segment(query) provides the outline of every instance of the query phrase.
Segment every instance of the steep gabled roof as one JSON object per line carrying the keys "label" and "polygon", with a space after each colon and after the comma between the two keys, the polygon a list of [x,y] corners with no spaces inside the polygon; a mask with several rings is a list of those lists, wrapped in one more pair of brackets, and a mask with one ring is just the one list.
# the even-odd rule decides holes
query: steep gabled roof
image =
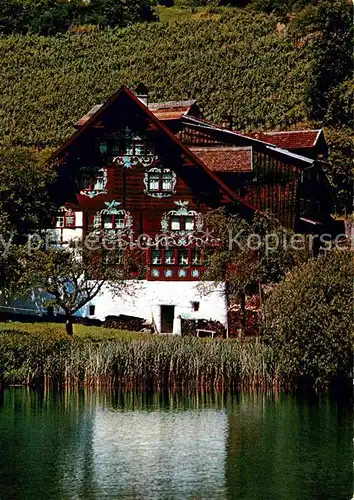
{"label": "steep gabled roof", "polygon": [[165,124],[156,117],[153,113],[143,102],[138,99],[136,95],[125,86],[121,86],[111,97],[105,104],[99,106],[94,114],[50,157],[49,162],[53,162],[77,141],[81,137],[82,137],[89,128],[96,125],[107,110],[116,102],[118,98],[124,94],[140,108],[157,128],[164,133],[181,151],[181,153],[204,172],[226,196],[230,201],[238,203],[253,211],[259,210],[249,203],[242,200],[234,191],[218,178],[218,176],[206,166],[202,160],[197,157],[194,153],[181,143],[177,136],[173,134]]}
{"label": "steep gabled roof", "polygon": [[246,134],[248,137],[252,137],[259,140],[270,143],[284,149],[310,149],[315,147],[320,137],[323,133],[322,129],[316,129],[314,130],[279,131],[263,132],[257,132]]}
{"label": "steep gabled roof", "polygon": [[[196,100],[186,100],[184,101],[173,101],[157,103],[149,103],[148,107],[156,117],[160,120],[165,121],[176,120],[181,119],[182,116],[187,115],[192,111],[192,108],[196,107]],[[98,104],[93,106],[90,110],[75,123],[75,127],[78,128],[84,125],[104,104]]]}
{"label": "steep gabled roof", "polygon": [[235,172],[240,173],[244,173],[251,172],[253,167],[252,154],[252,147],[190,147],[190,150],[211,170],[215,172],[226,173],[231,173]]}

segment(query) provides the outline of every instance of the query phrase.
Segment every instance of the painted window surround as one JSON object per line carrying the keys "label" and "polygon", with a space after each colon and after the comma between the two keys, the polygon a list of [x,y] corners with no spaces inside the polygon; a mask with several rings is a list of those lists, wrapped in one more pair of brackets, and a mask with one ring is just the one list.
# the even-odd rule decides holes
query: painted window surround
{"label": "painted window surround", "polygon": [[160,198],[164,198],[172,195],[176,193],[175,187],[176,187],[177,178],[176,174],[172,170],[168,168],[158,167],[153,167],[146,171],[145,171],[143,180],[145,188],[144,193],[150,196]]}
{"label": "painted window surround", "polygon": [[109,202],[105,202],[105,208],[100,211],[96,212],[93,221],[93,230],[106,230],[113,231],[119,233],[124,232],[133,233],[133,219],[129,211],[127,211],[118,207],[122,204],[120,202],[113,200]]}

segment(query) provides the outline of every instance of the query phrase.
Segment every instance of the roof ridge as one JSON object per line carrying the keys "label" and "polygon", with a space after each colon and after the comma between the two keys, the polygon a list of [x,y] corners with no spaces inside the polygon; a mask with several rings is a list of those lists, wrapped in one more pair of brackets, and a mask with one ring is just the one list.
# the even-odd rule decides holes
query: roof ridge
{"label": "roof ridge", "polygon": [[283,134],[294,133],[311,132],[315,132],[317,133],[322,131],[322,129],[301,129],[299,130],[292,130],[278,131],[274,131],[256,132],[252,132],[255,133],[260,133],[265,135],[276,134]]}
{"label": "roof ridge", "polygon": [[192,100],[171,101],[158,102],[152,103],[148,103],[148,108],[152,110],[159,109],[167,109],[171,107],[178,107],[189,106],[189,107],[196,103],[196,99],[190,99]]}
{"label": "roof ridge", "polygon": [[188,146],[190,150],[195,151],[238,151],[251,150],[253,146]]}

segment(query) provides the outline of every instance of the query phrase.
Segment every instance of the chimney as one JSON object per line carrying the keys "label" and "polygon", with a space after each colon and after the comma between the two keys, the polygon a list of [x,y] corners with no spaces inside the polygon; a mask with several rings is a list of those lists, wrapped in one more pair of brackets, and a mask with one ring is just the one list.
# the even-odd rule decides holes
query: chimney
{"label": "chimney", "polygon": [[232,131],[233,129],[233,116],[231,115],[223,115],[221,116],[222,122],[222,127],[223,127],[227,129]]}
{"label": "chimney", "polygon": [[148,88],[142,83],[140,83],[137,87],[135,92],[138,99],[146,106],[148,106],[149,94]]}

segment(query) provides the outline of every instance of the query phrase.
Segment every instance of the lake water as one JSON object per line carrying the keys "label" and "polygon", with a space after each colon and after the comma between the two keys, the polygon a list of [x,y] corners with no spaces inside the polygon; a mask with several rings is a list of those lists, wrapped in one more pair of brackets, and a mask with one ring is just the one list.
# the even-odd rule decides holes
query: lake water
{"label": "lake water", "polygon": [[349,405],[344,406],[325,397],[304,400],[287,394],[267,394],[245,393],[234,395],[197,394],[189,397],[178,395],[150,395],[85,392],[36,392],[21,388],[11,388],[0,393],[0,500],[37,499],[232,499],[299,499],[350,500],[352,496],[352,415]]}

